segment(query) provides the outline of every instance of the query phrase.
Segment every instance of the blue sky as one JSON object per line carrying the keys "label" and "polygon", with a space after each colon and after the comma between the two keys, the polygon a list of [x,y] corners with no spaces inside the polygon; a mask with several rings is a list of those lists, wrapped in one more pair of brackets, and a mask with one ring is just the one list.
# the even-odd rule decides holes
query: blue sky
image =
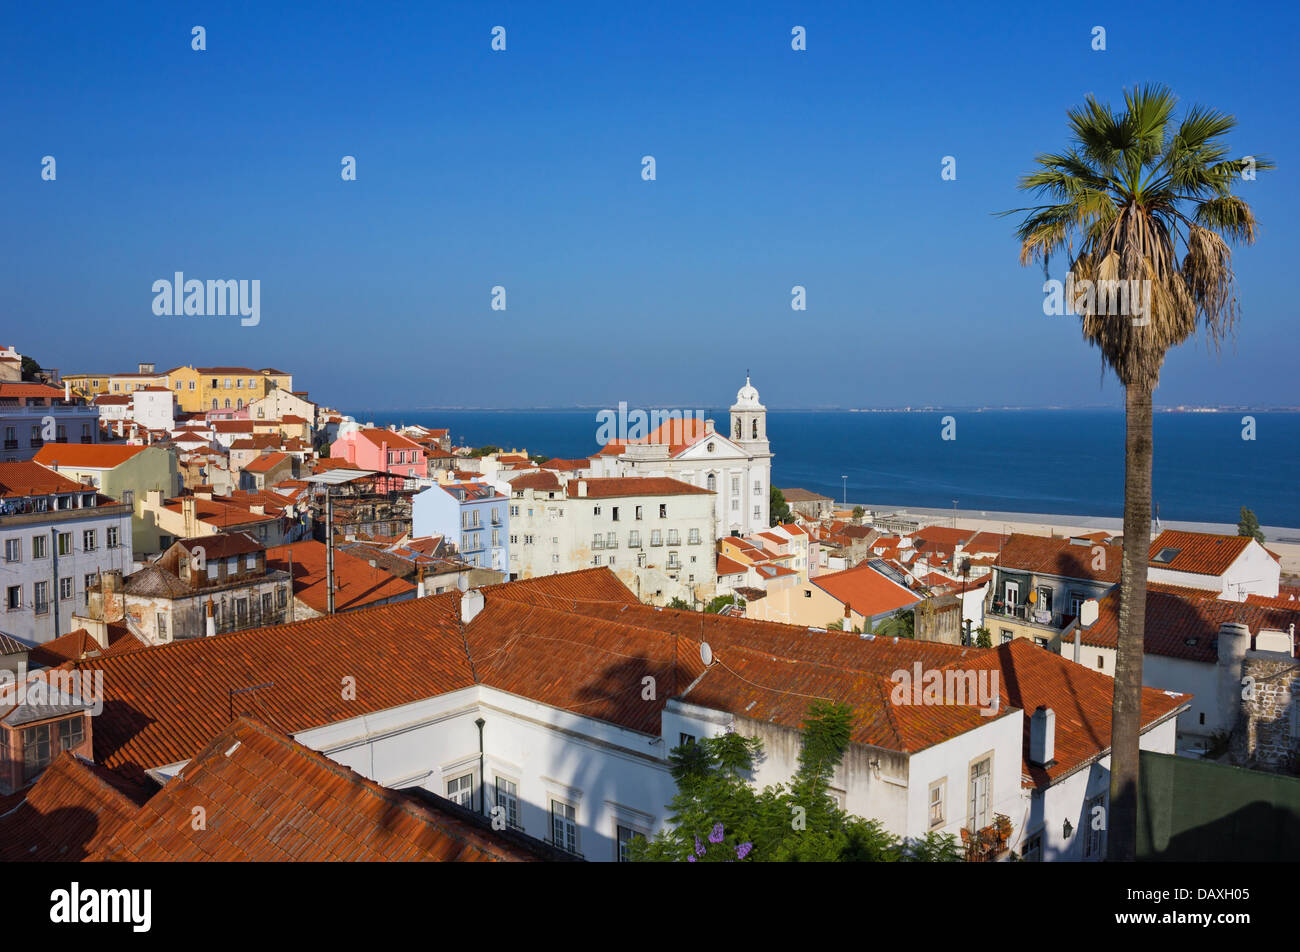
{"label": "blue sky", "polygon": [[[1241,13],[1218,4],[1090,4],[1063,12],[1034,5],[735,4],[354,4],[324,12],[309,4],[8,5],[0,24],[0,176],[0,340],[65,371],[132,369],[136,361],[285,367],[315,398],[346,409],[425,406],[712,405],[729,400],[749,367],[769,407],[1120,403],[1121,393],[1069,318],[1042,315],[1041,270],[1019,267],[1011,222],[991,213],[1025,204],[1013,186],[1036,154],[1065,144],[1065,111],[1091,93],[1119,104],[1124,88],[1152,80],[1239,117],[1233,150],[1270,156],[1280,167],[1241,188],[1264,226],[1259,243],[1236,254],[1244,320],[1235,343],[1216,359],[1198,340],[1167,361],[1157,403],[1295,404],[1298,350],[1290,279],[1300,252],[1297,236],[1297,6],[1262,4]],[[190,277],[260,279],[261,324],[246,328],[228,317],[155,317],[151,284],[180,270]],[[808,311],[791,311],[790,288],[807,287]],[[807,27],[807,52],[790,50],[790,28]],[[489,309],[492,286],[507,287],[507,311]],[[342,156],[357,157],[357,181],[340,180]],[[957,157],[957,181],[940,179],[942,156]],[[189,48],[194,24],[207,28],[207,51]],[[57,181],[40,180],[42,156],[56,157]],[[506,26],[507,51],[492,52],[490,30]],[[644,154],[657,159],[657,181],[640,179]],[[1093,25],[1106,27],[1107,50],[1090,49]]]}

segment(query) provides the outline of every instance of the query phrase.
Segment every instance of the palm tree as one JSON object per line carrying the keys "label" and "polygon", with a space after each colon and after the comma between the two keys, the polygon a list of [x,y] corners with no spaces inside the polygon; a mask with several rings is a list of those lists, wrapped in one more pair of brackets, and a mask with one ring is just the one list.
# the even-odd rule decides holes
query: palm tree
{"label": "palm tree", "polygon": [[[1125,109],[1116,113],[1090,95],[1083,106],[1067,112],[1072,141],[1065,153],[1038,155],[1035,170],[1024,176],[1018,186],[1046,203],[1003,213],[1024,215],[1017,231],[1022,265],[1041,260],[1046,277],[1052,255],[1064,253],[1069,265],[1067,303],[1081,318],[1083,335],[1125,387],[1126,413],[1124,533],[1118,646],[1115,672],[1108,841],[1112,860],[1134,860],[1136,851],[1138,759],[1148,551],[1151,537],[1152,397],[1166,353],[1202,327],[1216,351],[1239,317],[1228,239],[1253,244],[1258,226],[1249,204],[1231,193],[1234,184],[1274,165],[1256,157],[1232,158],[1222,139],[1237,123],[1232,116],[1195,106],[1175,123],[1176,97],[1164,86],[1146,86],[1125,94]],[[1141,290],[1125,300],[1120,291]]]}

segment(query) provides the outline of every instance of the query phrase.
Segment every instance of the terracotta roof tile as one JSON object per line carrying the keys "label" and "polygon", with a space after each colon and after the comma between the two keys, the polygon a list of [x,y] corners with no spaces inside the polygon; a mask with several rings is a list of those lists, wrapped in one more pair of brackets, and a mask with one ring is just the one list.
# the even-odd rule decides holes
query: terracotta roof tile
{"label": "terracotta roof tile", "polygon": [[[1149,551],[1149,566],[1174,571],[1216,576],[1223,575],[1253,540],[1249,537],[1221,535],[1173,530],[1164,530],[1151,544]],[[1156,561],[1164,550],[1169,550],[1174,554],[1171,559]]]}

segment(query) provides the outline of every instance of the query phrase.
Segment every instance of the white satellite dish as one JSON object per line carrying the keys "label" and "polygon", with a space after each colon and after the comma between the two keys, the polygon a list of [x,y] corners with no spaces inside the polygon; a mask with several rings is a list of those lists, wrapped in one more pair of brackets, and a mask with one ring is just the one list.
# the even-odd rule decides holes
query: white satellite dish
{"label": "white satellite dish", "polygon": [[462,574],[458,577],[457,586],[460,592],[465,593],[469,588],[469,584],[467,576]]}
{"label": "white satellite dish", "polygon": [[706,667],[711,665],[713,662],[713,654],[711,648],[707,642],[702,642],[700,645],[700,656],[703,663]]}

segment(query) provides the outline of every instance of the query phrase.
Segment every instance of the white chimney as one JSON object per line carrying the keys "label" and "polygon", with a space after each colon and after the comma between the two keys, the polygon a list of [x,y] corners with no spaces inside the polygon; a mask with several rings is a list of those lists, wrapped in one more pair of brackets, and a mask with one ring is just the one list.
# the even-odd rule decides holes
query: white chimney
{"label": "white chimney", "polygon": [[206,636],[211,637],[216,634],[215,618],[213,612],[213,603],[210,597],[206,603]]}
{"label": "white chimney", "polygon": [[1031,718],[1030,745],[1029,759],[1031,764],[1042,767],[1046,767],[1054,762],[1055,714],[1051,708],[1039,706],[1034,712]]}
{"label": "white chimney", "polygon": [[1226,622],[1221,624],[1217,639],[1217,698],[1220,721],[1219,727],[1231,732],[1235,727],[1241,712],[1242,692],[1241,681],[1244,662],[1251,645],[1250,628],[1245,623]]}
{"label": "white chimney", "polygon": [[64,385],[65,392],[64,399],[66,401],[70,401],[70,382],[65,380]]}
{"label": "white chimney", "polygon": [[461,621],[465,624],[470,623],[484,607],[484,597],[480,590],[474,589],[463,593],[461,599]]}
{"label": "white chimney", "polygon": [[1082,627],[1089,627],[1097,621],[1099,612],[1099,603],[1097,599],[1087,599],[1081,604],[1079,622]]}

